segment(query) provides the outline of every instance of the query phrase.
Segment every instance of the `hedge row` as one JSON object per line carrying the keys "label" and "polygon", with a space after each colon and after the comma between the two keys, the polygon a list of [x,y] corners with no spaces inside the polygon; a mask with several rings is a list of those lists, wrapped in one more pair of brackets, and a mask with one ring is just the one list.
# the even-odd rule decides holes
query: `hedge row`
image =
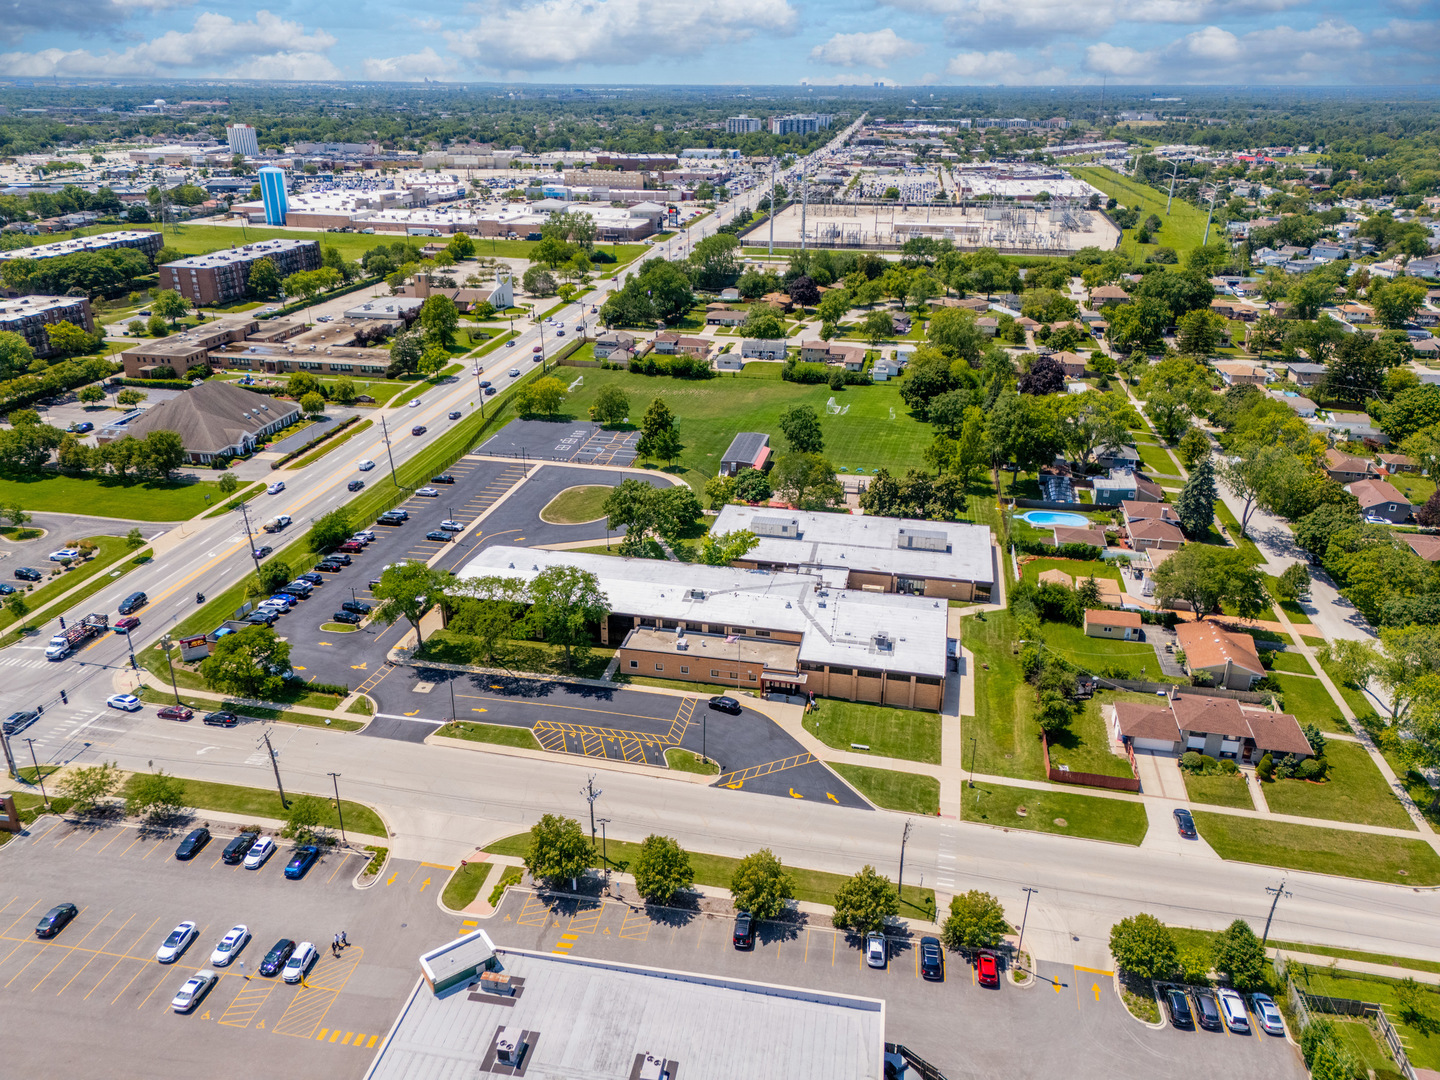
{"label": "hedge row", "polygon": [[358,415],[354,415],[316,437],[272,463],[271,470],[278,469],[297,457],[313,449],[361,419]]}

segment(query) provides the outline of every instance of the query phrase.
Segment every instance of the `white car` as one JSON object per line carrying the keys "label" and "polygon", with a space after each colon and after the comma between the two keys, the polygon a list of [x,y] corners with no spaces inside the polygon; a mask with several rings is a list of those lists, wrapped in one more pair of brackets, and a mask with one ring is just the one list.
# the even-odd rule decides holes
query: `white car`
{"label": "white car", "polygon": [[449,532],[462,532],[466,526],[457,521],[447,519],[442,521],[439,526],[440,529]]}
{"label": "white car", "polygon": [[440,493],[437,488],[428,487],[422,487],[416,490],[415,495],[423,497],[438,497]]}
{"label": "white car", "polygon": [[1231,1031],[1248,1034],[1250,1030],[1248,1015],[1241,995],[1232,988],[1221,988],[1216,994],[1224,1022]]}
{"label": "white car", "polygon": [[196,923],[189,921],[179,923],[166,938],[157,952],[156,959],[161,963],[172,963],[179,959],[184,952],[197,936]]}
{"label": "white car", "polygon": [[130,712],[138,711],[142,708],[142,704],[136,696],[128,694],[115,694],[106,699],[106,703],[108,707]]}
{"label": "white car", "polygon": [[245,858],[243,864],[244,868],[251,870],[259,869],[273,853],[276,849],[275,841],[271,837],[261,836],[250,849]]}
{"label": "white car", "polygon": [[251,936],[247,926],[241,924],[235,926],[222,938],[213,951],[209,962],[216,967],[222,967],[228,965],[249,941]]}
{"label": "white car", "polygon": [[172,1007],[175,1012],[183,1014],[190,1012],[218,981],[220,977],[219,973],[212,971],[201,971],[188,979],[172,1000]]}
{"label": "white car", "polygon": [[867,935],[865,946],[865,957],[867,965],[873,968],[885,968],[887,960],[886,940],[884,936],[878,932],[872,932]]}
{"label": "white car", "polygon": [[368,459],[362,459],[357,464],[358,471],[365,472],[375,469],[375,461]]}
{"label": "white car", "polygon": [[408,403],[408,407],[413,408],[419,407],[422,403],[420,399],[417,398],[412,400]]}
{"label": "white car", "polygon": [[267,493],[273,495],[281,493],[285,490],[285,483],[282,481],[276,481],[269,485],[267,489]]}
{"label": "white car", "polygon": [[302,942],[296,948],[284,966],[282,973],[282,978],[284,982],[293,984],[301,981],[305,975],[318,959],[318,953],[314,945],[309,942]]}
{"label": "white car", "polygon": [[507,373],[509,377],[514,378],[519,377],[520,373],[519,368],[512,368]]}
{"label": "white car", "polygon": [[60,562],[68,560],[72,561],[80,557],[81,553],[79,549],[73,548],[66,548],[52,552],[49,556],[50,561]]}
{"label": "white car", "polygon": [[1285,1033],[1284,1021],[1281,1014],[1274,1002],[1267,994],[1257,993],[1251,997],[1252,1008],[1260,1027],[1270,1035],[1283,1037]]}

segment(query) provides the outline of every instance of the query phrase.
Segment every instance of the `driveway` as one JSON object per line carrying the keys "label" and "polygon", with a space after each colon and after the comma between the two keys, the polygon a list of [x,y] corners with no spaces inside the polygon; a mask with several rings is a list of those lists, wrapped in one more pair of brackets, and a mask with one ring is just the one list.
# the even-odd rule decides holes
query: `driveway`
{"label": "driveway", "polygon": [[1188,802],[1188,794],[1179,765],[1179,759],[1175,755],[1146,750],[1136,750],[1135,755],[1135,766],[1141,782],[1141,793],[1150,797]]}

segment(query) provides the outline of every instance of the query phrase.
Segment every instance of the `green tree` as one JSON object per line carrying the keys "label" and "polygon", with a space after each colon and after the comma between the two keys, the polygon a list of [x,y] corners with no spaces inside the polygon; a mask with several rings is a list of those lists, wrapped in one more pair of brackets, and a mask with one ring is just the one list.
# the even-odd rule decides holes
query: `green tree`
{"label": "green tree", "polygon": [[794,897],[794,883],[790,874],[784,870],[782,863],[769,849],[762,849],[743,858],[733,873],[730,885],[733,903],[737,910],[748,911],[757,920],[775,920],[785,911],[787,902]]}
{"label": "green tree", "polygon": [[17,591],[6,598],[3,603],[4,608],[15,621],[23,620],[31,609],[29,604],[24,597],[23,593]]}
{"label": "green tree", "polygon": [[1212,311],[1205,309],[1198,309],[1181,315],[1178,325],[1177,349],[1183,355],[1201,358],[1209,356],[1225,339],[1228,326],[1224,318]]}
{"label": "green tree", "polygon": [[427,298],[421,308],[418,320],[429,342],[448,350],[454,345],[455,333],[459,319],[458,309],[448,295],[436,294]]}
{"label": "green tree", "polygon": [[221,495],[227,497],[233,494],[239,488],[240,484],[234,473],[227,471],[218,479],[217,487]]}
{"label": "green tree", "polygon": [[62,357],[73,357],[94,351],[97,347],[96,336],[89,333],[81,327],[67,321],[63,321],[48,325],[46,330],[48,341],[54,353]]}
{"label": "green tree", "polygon": [[899,898],[894,884],[868,864],[842,883],[834,898],[833,926],[863,935],[880,930],[899,913]]}
{"label": "green tree", "polygon": [[785,338],[785,322],[778,308],[772,305],[758,304],[751,307],[744,321],[739,327],[739,331],[744,337],[768,340],[776,340]]}
{"label": "green tree", "polygon": [[1202,538],[1208,534],[1214,515],[1214,505],[1219,496],[1215,481],[1214,466],[1208,453],[1192,465],[1189,478],[1175,501],[1175,511],[1185,532],[1192,540]]}
{"label": "green tree", "polygon": [[1386,283],[1371,286],[1368,299],[1375,312],[1376,319],[1384,328],[1401,329],[1416,313],[1424,302],[1426,293],[1425,285],[1412,279],[1397,279]]}
{"label": "green tree", "polygon": [[424,641],[420,621],[429,610],[442,601],[444,594],[455,583],[451,572],[433,568],[419,562],[408,560],[383,570],[378,585],[372,587],[372,595],[379,602],[373,617],[389,626],[403,616],[415,630],[417,646]]}
{"label": "green tree", "polygon": [[120,789],[122,778],[116,762],[102,763],[92,766],[74,766],[65,772],[56,785],[57,794],[72,801],[71,811],[78,816],[89,816]]}
{"label": "green tree", "polygon": [[322,824],[326,816],[326,804],[320,799],[311,795],[300,795],[291,800],[283,835],[294,840],[299,844],[325,842],[329,839],[323,833]]}
{"label": "green tree", "polygon": [[1213,939],[1212,948],[1215,969],[1228,977],[1235,988],[1243,992],[1247,992],[1262,988],[1265,984],[1266,956],[1259,940],[1246,920],[1238,919]]}
{"label": "green tree", "polygon": [[183,780],[166,774],[162,769],[152,773],[139,773],[132,776],[126,786],[126,815],[141,818],[151,824],[163,823],[175,816],[184,808],[185,785]]}
{"label": "green tree", "polygon": [[707,480],[704,490],[709,509],[718,510],[732,501],[736,498],[737,481],[735,477],[725,476],[715,476]]}
{"label": "green tree", "polygon": [[352,535],[354,528],[349,512],[343,507],[323,515],[315,521],[311,533],[311,545],[316,552],[324,554],[335,550]]}
{"label": "green tree", "polygon": [[280,275],[272,259],[263,256],[251,264],[247,280],[250,293],[258,297],[268,299],[278,295],[282,284]]}
{"label": "green tree", "polygon": [[1378,643],[1368,640],[1336,639],[1327,646],[1328,657],[1344,682],[1361,688],[1372,678],[1390,700],[1390,718],[1393,725],[1403,726],[1417,694],[1431,687],[1426,678],[1440,675],[1440,627],[1413,625],[1402,627],[1381,627]]}
{"label": "green tree", "polygon": [[521,280],[522,287],[527,294],[537,297],[546,297],[555,295],[557,284],[553,274],[538,266],[532,266],[523,273]]}
{"label": "green tree", "polygon": [[595,404],[589,408],[591,419],[606,425],[622,423],[630,413],[630,400],[621,388],[610,383],[599,390]]}
{"label": "green tree", "polygon": [[822,453],[824,446],[824,442],[818,416],[812,407],[804,405],[795,405],[783,412],[779,419],[779,425],[791,450],[802,453]]}
{"label": "green tree", "polygon": [[525,866],[532,875],[554,886],[569,882],[573,884],[588,871],[594,854],[591,845],[582,832],[579,822],[571,818],[546,814],[530,829],[530,838],[525,857]]}
{"label": "green tree", "polygon": [[1210,455],[1211,451],[1211,444],[1209,439],[1200,428],[1190,428],[1179,441],[1177,451],[1182,461],[1188,469],[1193,468],[1198,461]]}
{"label": "green tree", "polygon": [[96,404],[104,400],[105,395],[102,387],[96,384],[89,384],[79,389],[77,394],[78,400],[85,405],[89,405]]}
{"label": "green tree", "polygon": [[293,572],[292,568],[277,558],[260,563],[255,577],[247,579],[246,594],[249,597],[269,596],[282,590],[292,580]]}
{"label": "green tree", "polygon": [[860,335],[873,346],[877,346],[883,342],[895,336],[894,325],[891,315],[885,311],[877,310],[867,313],[860,326],[859,331]]}
{"label": "green tree", "polygon": [[1188,544],[1165,560],[1153,573],[1156,599],[1163,606],[1180,599],[1189,602],[1200,620],[1223,604],[1231,604],[1242,618],[1254,618],[1266,608],[1267,600],[1264,576],[1250,562],[1244,551],[1201,544]]}
{"label": "green tree", "polygon": [[1276,589],[1279,599],[1292,602],[1309,593],[1310,577],[1309,570],[1303,562],[1296,562],[1289,565],[1279,577]]}
{"label": "green tree", "polygon": [[317,393],[312,392],[305,395],[300,399],[299,404],[302,412],[311,417],[318,417],[324,413],[326,406],[325,398]]}
{"label": "green tree", "polygon": [[117,392],[116,399],[117,404],[125,406],[134,406],[147,399],[148,395],[144,392],[133,388],[127,388]]}
{"label": "green tree", "polygon": [[132,527],[127,534],[125,539],[128,548],[133,550],[144,545],[145,541],[143,535],[138,527]]}
{"label": "green tree", "polygon": [[979,890],[972,890],[952,897],[950,909],[942,930],[942,939],[947,949],[957,952],[993,947],[999,944],[1009,929],[1002,906],[995,896]]}
{"label": "green tree", "polygon": [[0,331],[0,380],[8,380],[25,373],[34,359],[34,351],[21,334],[10,331]]}
{"label": "green tree", "polygon": [[758,544],[758,537],[747,530],[736,530],[719,534],[707,533],[702,539],[696,553],[696,561],[705,565],[728,565],[743,557]]}
{"label": "green tree", "polygon": [[541,572],[530,582],[528,593],[531,606],[525,620],[526,627],[548,642],[563,648],[565,671],[572,670],[576,659],[584,659],[589,653],[593,639],[590,628],[605,619],[609,613],[609,602],[595,574],[570,566],[552,566]]}
{"label": "green tree", "polygon": [[976,324],[976,315],[968,309],[943,307],[930,317],[926,332],[928,341],[951,359],[961,359],[971,364],[979,359],[985,345],[985,337]]}
{"label": "green tree", "polygon": [[668,904],[677,893],[688,889],[693,885],[694,875],[688,853],[672,838],[651,833],[644,841],[629,868],[634,877],[637,890],[649,903]]}
{"label": "green tree", "polygon": [[202,662],[200,672],[208,688],[244,697],[263,700],[272,699],[279,694],[290,671],[290,644],[279,638],[271,628],[263,626],[252,626],[219,639],[212,647],[210,656]]}
{"label": "green tree", "polygon": [[674,415],[661,398],[654,398],[648,406],[640,425],[641,435],[636,447],[638,453],[647,459],[656,458],[671,460],[679,453],[678,429]]}
{"label": "green tree", "polygon": [[828,459],[817,453],[790,452],[778,458],[770,480],[775,492],[792,504],[802,509],[811,510],[823,509],[843,502],[845,492],[836,478],[835,467]]}
{"label": "green tree", "polygon": [[763,503],[769,500],[772,494],[772,487],[768,473],[748,467],[741,470],[735,477],[735,497],[746,503]]}
{"label": "green tree", "polygon": [[1146,980],[1170,977],[1175,972],[1177,965],[1177,947],[1170,929],[1149,913],[1142,913],[1122,920],[1113,926],[1110,935],[1110,950],[1116,962],[1125,973]]}
{"label": "green tree", "polygon": [[190,302],[176,290],[158,290],[152,302],[152,310],[156,316],[170,320],[172,325],[177,325],[180,318],[184,317],[191,307]]}

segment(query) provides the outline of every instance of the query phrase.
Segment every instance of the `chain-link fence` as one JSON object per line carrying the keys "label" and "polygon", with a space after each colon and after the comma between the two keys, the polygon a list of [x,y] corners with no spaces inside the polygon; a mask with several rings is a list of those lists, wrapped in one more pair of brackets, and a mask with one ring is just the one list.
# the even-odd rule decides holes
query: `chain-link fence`
{"label": "chain-link fence", "polygon": [[1408,1080],[1417,1080],[1416,1073],[1408,1058],[1402,1039],[1380,1004],[1353,999],[1314,994],[1301,990],[1292,976],[1289,963],[1284,956],[1277,953],[1273,960],[1273,967],[1278,982],[1286,988],[1285,996],[1288,1008],[1302,1034],[1320,1014],[1363,1019],[1369,1023],[1379,1040],[1383,1041],[1401,1074]]}

